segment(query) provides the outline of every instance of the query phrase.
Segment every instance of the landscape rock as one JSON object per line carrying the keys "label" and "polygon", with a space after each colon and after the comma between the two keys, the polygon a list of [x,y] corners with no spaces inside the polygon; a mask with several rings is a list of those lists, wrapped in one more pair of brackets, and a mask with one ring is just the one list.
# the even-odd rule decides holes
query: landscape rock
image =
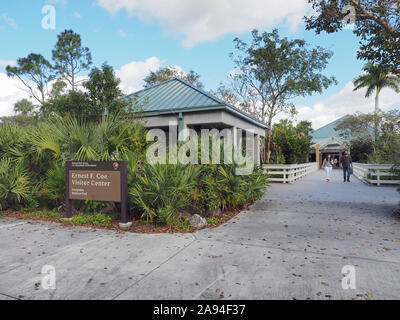
{"label": "landscape rock", "polygon": [[191,225],[196,228],[200,228],[206,226],[207,224],[207,223],[206,219],[197,214],[196,214],[192,216],[188,219],[188,220]]}

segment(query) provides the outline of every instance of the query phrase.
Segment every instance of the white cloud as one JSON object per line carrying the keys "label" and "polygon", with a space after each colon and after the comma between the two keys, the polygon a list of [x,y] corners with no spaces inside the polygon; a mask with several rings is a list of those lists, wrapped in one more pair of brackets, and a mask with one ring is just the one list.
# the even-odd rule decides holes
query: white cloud
{"label": "white cloud", "polygon": [[13,109],[14,104],[19,100],[25,98],[29,99],[30,98],[29,94],[22,90],[21,91],[22,86],[18,79],[14,79],[10,78],[4,73],[0,72],[0,116],[9,116],[14,114]]}
{"label": "white cloud", "polygon": [[191,47],[201,42],[217,39],[229,33],[245,33],[255,28],[268,29],[280,23],[286,23],[293,32],[302,22],[302,18],[310,8],[306,0],[270,0],[266,1],[254,0],[205,0],[199,1],[177,0],[97,0],[97,4],[113,14],[125,9],[131,16],[135,16],[142,20],[157,20],[168,32],[185,35],[184,46]]}
{"label": "white cloud", "polygon": [[[2,22],[9,26],[10,27],[14,29],[18,29],[16,28],[18,27],[16,22],[13,18],[7,17],[9,16],[5,13],[1,13],[3,14],[0,14],[0,22]],[[1,26],[0,24],[0,28],[1,30]]]}
{"label": "white cloud", "polygon": [[8,65],[13,66],[17,65],[16,64],[16,61],[14,60],[5,60],[0,58],[0,66],[3,67],[7,67]]}
{"label": "white cloud", "polygon": [[47,3],[54,4],[59,4],[65,7],[67,4],[67,0],[46,0]]}
{"label": "white cloud", "polygon": [[152,57],[144,61],[135,61],[130,63],[123,66],[118,70],[116,70],[116,74],[121,80],[121,89],[125,94],[129,94],[137,91],[143,88],[143,79],[151,72],[156,72],[163,64],[165,62],[156,57]]}
{"label": "white cloud", "polygon": [[[374,96],[370,98],[365,98],[366,89],[353,92],[354,86],[352,82],[349,82],[341,91],[319,102],[312,106],[296,106],[299,113],[296,118],[300,121],[303,120],[310,120],[313,124],[313,128],[317,129],[347,114],[353,114],[358,111],[365,113],[370,113],[374,111],[375,105],[375,101]],[[380,94],[380,108],[385,111],[387,111],[395,107],[400,108],[400,95],[391,89],[384,89]]]}
{"label": "white cloud", "polygon": [[74,12],[74,17],[78,19],[81,19],[82,17],[80,13],[78,12]]}
{"label": "white cloud", "polygon": [[118,32],[118,34],[121,36],[119,37],[125,38],[129,35],[128,34],[124,29],[120,29]]}

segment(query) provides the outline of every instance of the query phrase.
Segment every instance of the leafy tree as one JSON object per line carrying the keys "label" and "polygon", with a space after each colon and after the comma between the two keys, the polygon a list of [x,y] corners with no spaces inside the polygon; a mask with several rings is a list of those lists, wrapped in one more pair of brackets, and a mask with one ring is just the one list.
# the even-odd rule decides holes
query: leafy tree
{"label": "leafy tree", "polygon": [[67,93],[59,96],[46,102],[41,109],[42,114],[44,117],[55,116],[59,116],[63,117],[67,116],[71,116],[81,120],[86,119],[93,119],[93,117],[97,118],[99,114],[99,110],[93,110],[88,97],[87,94],[80,91],[72,91],[72,90]]}
{"label": "leafy tree", "polygon": [[25,58],[19,58],[17,61],[17,66],[12,66],[8,65],[6,68],[7,74],[10,77],[17,77],[23,84],[28,90],[32,97],[36,100],[42,105],[45,101],[48,93],[48,86],[49,82],[53,80],[54,76],[52,66],[42,55],[38,54],[31,53]]}
{"label": "leafy tree", "polygon": [[95,121],[101,121],[102,117],[107,114],[126,114],[124,116],[137,114],[141,110],[139,105],[135,96],[125,97],[119,88],[120,80],[116,77],[112,67],[105,63],[99,68],[93,68],[89,75],[89,79],[83,83],[86,93],[79,90],[65,92],[66,83],[60,80],[55,83],[50,94],[51,99],[46,102],[41,109],[43,116],[47,117],[52,115],[65,116],[70,115],[80,120]]}
{"label": "leafy tree", "polygon": [[63,94],[65,94],[65,89],[67,88],[67,84],[63,81],[61,79],[57,79],[57,81],[52,85],[52,89],[49,94],[50,98],[50,99],[54,99],[62,95]]}
{"label": "leafy tree", "polygon": [[329,33],[333,33],[342,30],[344,27],[343,21],[348,18],[349,11],[347,5],[351,6],[355,9],[356,17],[353,33],[360,38],[360,49],[357,55],[358,58],[372,62],[379,65],[383,65],[388,68],[394,73],[400,74],[400,41],[398,41],[400,34],[400,5],[399,0],[308,0],[317,14],[305,18],[307,30],[315,30],[318,35],[323,31]]}
{"label": "leafy tree", "polygon": [[[362,149],[364,154],[362,156],[363,159],[368,158],[365,162],[376,163],[393,163],[400,162],[400,110],[394,110],[389,112],[385,112],[379,111],[378,114],[366,114],[358,113],[340,122],[336,127],[336,129],[342,137],[350,142],[350,148],[354,150]],[[377,120],[379,129],[378,139],[375,139],[374,125]]]}
{"label": "leafy tree", "polygon": [[222,83],[221,82],[219,86],[215,91],[211,91],[211,95],[212,94],[218,98],[229,104],[234,106],[238,106],[240,104],[239,99],[239,98],[235,92],[228,87]]}
{"label": "leafy tree", "polygon": [[205,87],[199,79],[200,75],[195,72],[196,71],[191,70],[187,73],[180,70],[175,67],[169,66],[159,70],[155,72],[151,72],[144,80],[145,84],[145,89],[155,85],[168,80],[175,78],[180,78],[190,83],[199,88]]}
{"label": "leafy tree", "polygon": [[88,48],[82,46],[81,36],[71,30],[66,30],[58,35],[58,40],[52,53],[55,68],[65,81],[66,80],[71,86],[73,91],[75,91],[78,84],[82,82],[82,80],[77,80],[77,77],[80,72],[88,70],[92,63],[92,59],[91,54]]}
{"label": "leafy tree", "polygon": [[127,102],[123,99],[122,100],[123,94],[119,88],[120,80],[115,75],[115,73],[112,67],[105,63],[104,63],[101,68],[93,68],[89,75],[89,80],[82,85],[88,90],[88,96],[91,104],[91,108],[100,116],[106,113],[110,114],[120,112],[127,106]]}
{"label": "leafy tree", "polygon": [[393,110],[383,114],[382,121],[380,125],[380,138],[378,142],[377,153],[376,151],[375,159],[376,163],[400,163],[400,110]]}
{"label": "leafy tree", "polygon": [[306,121],[302,121],[296,126],[294,126],[292,121],[285,119],[276,124],[274,124],[271,136],[271,140],[273,147],[273,153],[277,158],[274,160],[278,160],[277,155],[282,154],[285,159],[286,164],[304,163],[308,157],[312,143],[312,138],[310,134],[312,131],[312,126],[310,122]]}
{"label": "leafy tree", "polygon": [[311,133],[314,131],[312,127],[312,123],[309,121],[304,120],[304,121],[299,122],[296,127],[297,132],[302,136],[305,136],[312,139]]}
{"label": "leafy tree", "polygon": [[296,97],[310,95],[315,92],[320,92],[336,82],[335,77],[326,77],[321,72],[327,65],[333,53],[320,47],[308,50],[306,41],[300,39],[292,40],[285,38],[280,38],[278,30],[274,29],[272,33],[263,32],[261,35],[256,29],[252,33],[252,43],[248,44],[237,38],[234,41],[236,45],[237,52],[231,54],[237,68],[236,72],[231,77],[233,90],[241,99],[240,103],[243,109],[257,117],[264,122],[268,123],[269,127],[267,138],[267,162],[269,162],[271,145],[272,120],[281,112],[296,114],[295,105],[290,101]]}
{"label": "leafy tree", "polygon": [[373,141],[372,141],[368,139],[354,139],[349,142],[349,147],[351,154],[352,160],[355,162],[364,163],[368,163],[370,157],[374,150],[374,146]]}
{"label": "leafy tree", "polygon": [[400,92],[400,78],[394,75],[389,74],[388,70],[387,70],[381,66],[377,66],[369,62],[364,69],[365,73],[353,81],[355,86],[354,91],[356,91],[363,88],[367,88],[366,94],[366,98],[368,98],[375,92],[375,118],[374,128],[375,140],[377,140],[379,132],[378,121],[377,117],[379,110],[379,96],[382,89],[386,88],[390,88],[396,91],[396,92]]}

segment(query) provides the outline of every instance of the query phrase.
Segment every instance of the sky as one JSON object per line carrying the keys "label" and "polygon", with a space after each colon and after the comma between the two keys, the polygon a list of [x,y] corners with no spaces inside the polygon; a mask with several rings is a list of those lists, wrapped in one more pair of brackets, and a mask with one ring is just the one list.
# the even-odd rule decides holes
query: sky
{"label": "sky", "polygon": [[[0,5],[0,116],[13,115],[13,104],[20,99],[29,97],[18,80],[7,77],[5,67],[14,64],[18,58],[26,56],[30,53],[40,53],[51,61],[51,52],[57,40],[57,35],[66,29],[71,29],[80,34],[84,45],[90,49],[95,67],[105,62],[113,66],[121,82],[121,88],[126,95],[143,88],[143,79],[151,72],[170,65],[178,67],[185,71],[193,70],[200,74],[206,90],[215,90],[221,82],[226,84],[227,76],[235,67],[228,54],[234,50],[233,38],[237,37],[249,42],[251,29],[270,32],[276,27],[282,36],[305,39],[311,47],[320,46],[333,51],[334,55],[323,74],[336,76],[339,85],[332,86],[321,94],[298,98],[293,101],[298,111],[295,121],[310,120],[316,129],[344,115],[358,112],[373,112],[375,98],[365,99],[365,91],[353,92],[352,80],[362,73],[364,62],[356,59],[359,41],[349,29],[337,33],[316,35],[314,31],[306,31],[302,17],[311,12],[307,0],[204,0],[200,1],[186,0],[1,0]],[[381,94],[381,109],[386,110],[400,107],[400,95],[386,88]],[[48,5],[55,10],[55,28],[43,28],[43,21],[47,16]],[[277,119],[287,117],[283,114]]]}

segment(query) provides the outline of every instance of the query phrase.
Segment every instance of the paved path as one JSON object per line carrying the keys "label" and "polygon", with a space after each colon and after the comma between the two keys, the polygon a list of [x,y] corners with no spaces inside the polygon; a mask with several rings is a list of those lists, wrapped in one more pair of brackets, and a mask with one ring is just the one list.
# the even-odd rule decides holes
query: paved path
{"label": "paved path", "polygon": [[[94,231],[81,228],[63,228],[56,224],[0,219],[0,299],[222,299],[366,299],[400,299],[400,219],[393,214],[400,198],[395,188],[366,186],[357,180],[344,184],[339,171],[334,171],[334,180],[330,183],[323,182],[323,172],[319,171],[292,185],[274,184],[263,199],[231,221],[217,228],[184,235],[147,235],[106,231]],[[55,266],[57,274],[57,290],[47,290],[35,286],[42,278],[41,270],[44,265]],[[342,276],[341,271],[346,264],[356,268],[356,290],[343,290],[341,282]]]}

